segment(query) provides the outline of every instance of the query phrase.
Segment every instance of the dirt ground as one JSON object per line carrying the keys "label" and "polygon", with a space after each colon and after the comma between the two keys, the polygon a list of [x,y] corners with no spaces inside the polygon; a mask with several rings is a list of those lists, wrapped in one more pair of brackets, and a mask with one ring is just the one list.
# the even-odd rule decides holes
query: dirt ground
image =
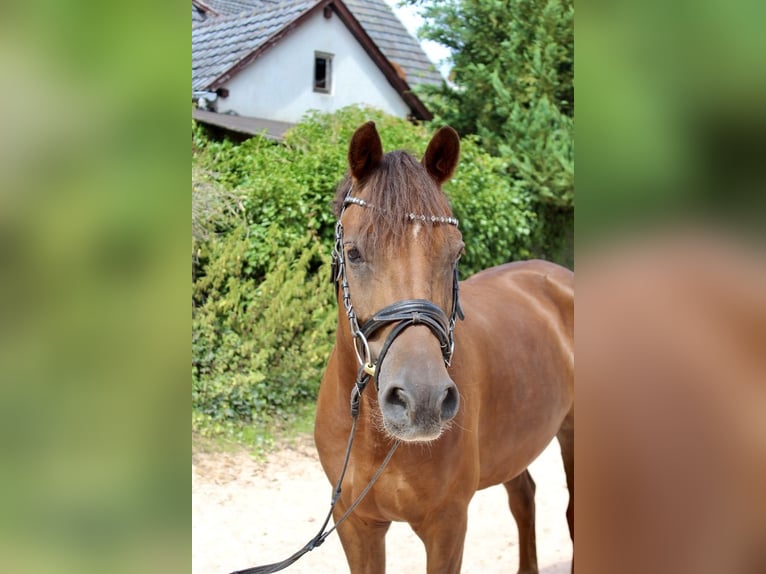
{"label": "dirt ground", "polygon": [[[307,436],[298,440],[297,445],[285,448],[269,456],[265,462],[256,461],[247,453],[194,453],[192,469],[192,500],[193,574],[227,574],[235,570],[282,560],[296,551],[315,535],[329,507],[331,487],[321,469],[311,437]],[[518,567],[517,529],[508,508],[505,489],[500,485],[476,493],[471,503],[462,572],[483,574],[516,572]],[[542,574],[569,574],[572,551],[565,515],[568,497],[558,444],[555,440],[529,468],[536,483],[538,563]],[[405,523],[393,523],[387,537],[387,572],[392,573],[425,572],[425,552],[421,542]],[[315,574],[349,572],[337,534],[332,534],[323,545],[303,557],[285,572]]]}

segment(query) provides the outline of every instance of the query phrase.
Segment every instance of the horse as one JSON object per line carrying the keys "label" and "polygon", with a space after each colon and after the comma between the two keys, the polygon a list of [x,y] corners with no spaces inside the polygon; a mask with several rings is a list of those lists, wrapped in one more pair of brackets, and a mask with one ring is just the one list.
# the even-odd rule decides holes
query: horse
{"label": "horse", "polygon": [[[574,511],[573,272],[558,265],[540,260],[509,263],[484,270],[458,284],[457,264],[465,245],[442,186],[453,176],[461,148],[457,131],[445,125],[432,136],[421,162],[405,151],[383,152],[381,140],[373,121],[357,128],[348,145],[348,171],[337,190],[335,274],[339,310],[335,343],[320,385],[316,409],[315,441],[322,467],[333,485],[343,473],[345,449],[352,424],[349,408],[350,397],[357,400],[360,413],[345,477],[333,514],[337,523],[364,489],[370,490],[337,529],[352,574],[385,573],[385,535],[392,521],[406,521],[425,545],[428,574],[460,572],[469,503],[476,490],[503,483],[519,533],[519,573],[538,573],[536,552],[534,482],[526,468],[556,436],[560,444],[569,494],[566,516],[573,541]],[[389,454],[390,461],[371,489],[368,482]],[[360,380],[374,380],[374,391],[356,388]]]}

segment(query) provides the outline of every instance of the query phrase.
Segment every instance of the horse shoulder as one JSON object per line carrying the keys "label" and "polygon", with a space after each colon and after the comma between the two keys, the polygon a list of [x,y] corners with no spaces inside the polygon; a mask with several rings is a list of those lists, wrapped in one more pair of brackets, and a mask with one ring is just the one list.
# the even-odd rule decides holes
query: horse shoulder
{"label": "horse shoulder", "polygon": [[[556,354],[567,372],[571,374],[574,368],[574,273],[563,267],[540,259],[505,264],[482,271],[466,280],[461,286],[461,294],[466,320],[460,336],[483,341],[481,347],[494,348],[497,344],[506,353],[543,344],[550,349],[557,349]],[[505,345],[504,341],[514,341],[514,345]]]}
{"label": "horse shoulder", "polygon": [[469,299],[486,299],[493,300],[503,296],[512,297],[513,293],[556,309],[567,332],[573,334],[574,322],[574,274],[571,270],[551,262],[540,260],[530,260],[508,263],[483,270],[465,280],[461,286]]}

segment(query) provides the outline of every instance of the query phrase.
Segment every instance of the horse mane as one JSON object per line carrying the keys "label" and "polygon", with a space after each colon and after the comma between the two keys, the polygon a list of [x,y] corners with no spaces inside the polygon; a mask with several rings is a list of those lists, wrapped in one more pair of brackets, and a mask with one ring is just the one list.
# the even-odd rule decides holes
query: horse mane
{"label": "horse mane", "polygon": [[[365,201],[373,208],[367,207],[361,234],[376,247],[389,247],[396,244],[413,226],[408,214],[431,216],[451,216],[452,212],[448,199],[420,162],[407,152],[399,150],[384,155],[379,166],[369,175],[355,184],[348,172],[337,188],[334,204],[335,216],[339,218],[343,205],[343,200],[353,185],[352,195]],[[449,225],[427,223],[423,227],[425,232],[424,237],[434,241],[438,241],[445,227],[453,227]]]}

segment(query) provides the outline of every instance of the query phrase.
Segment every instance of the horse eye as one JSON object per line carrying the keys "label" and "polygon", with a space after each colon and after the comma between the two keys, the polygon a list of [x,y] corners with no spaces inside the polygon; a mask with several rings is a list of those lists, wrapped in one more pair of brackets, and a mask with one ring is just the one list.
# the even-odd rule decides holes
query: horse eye
{"label": "horse eye", "polygon": [[350,263],[358,263],[362,261],[362,256],[360,251],[355,247],[351,247],[347,252],[347,257]]}

